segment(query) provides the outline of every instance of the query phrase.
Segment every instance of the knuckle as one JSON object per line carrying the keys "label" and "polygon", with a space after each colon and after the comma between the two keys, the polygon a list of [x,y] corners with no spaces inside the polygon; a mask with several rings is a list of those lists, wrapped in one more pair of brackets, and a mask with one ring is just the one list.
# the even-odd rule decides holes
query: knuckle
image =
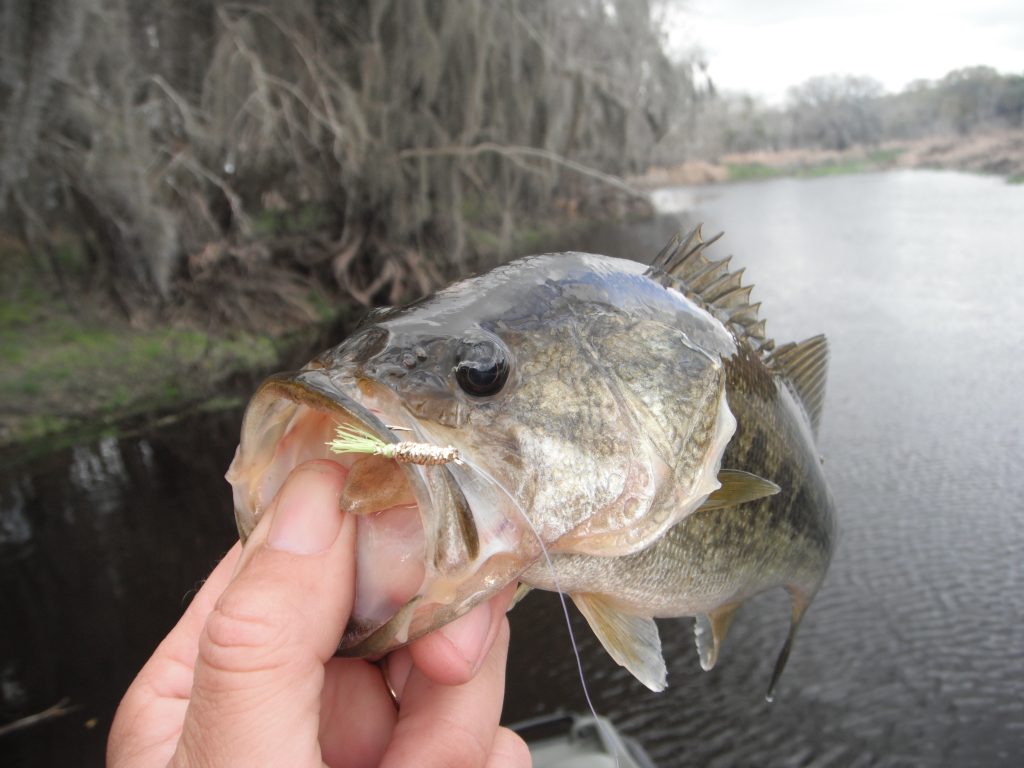
{"label": "knuckle", "polygon": [[200,662],[211,669],[223,672],[251,672],[272,669],[287,665],[294,656],[290,651],[293,644],[290,631],[293,622],[280,612],[268,613],[246,609],[230,601],[221,601],[207,617],[205,629],[200,639],[198,653]]}

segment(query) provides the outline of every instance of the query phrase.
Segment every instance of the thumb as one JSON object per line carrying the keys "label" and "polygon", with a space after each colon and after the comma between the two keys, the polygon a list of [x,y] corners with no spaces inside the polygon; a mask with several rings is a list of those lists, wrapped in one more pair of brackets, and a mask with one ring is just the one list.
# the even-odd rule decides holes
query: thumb
{"label": "thumb", "polygon": [[344,471],[331,461],[305,463],[293,471],[245,546],[237,572],[210,613],[199,640],[192,693],[173,765],[321,765],[318,737],[319,709],[325,662],[332,656],[349,616],[353,600],[355,520],[340,512],[339,501],[344,483]]}

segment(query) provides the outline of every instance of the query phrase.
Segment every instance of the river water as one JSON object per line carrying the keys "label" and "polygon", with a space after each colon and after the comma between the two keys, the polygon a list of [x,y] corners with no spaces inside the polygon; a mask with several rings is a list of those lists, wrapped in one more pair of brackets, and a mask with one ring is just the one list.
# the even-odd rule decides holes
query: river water
{"label": "river water", "polygon": [[[593,704],[643,743],[660,766],[822,766],[1011,765],[1024,753],[1024,527],[1021,516],[1024,478],[1024,188],[986,177],[917,171],[662,190],[654,196],[661,210],[727,233],[715,251],[746,267],[771,335],[782,342],[827,332],[833,356],[820,443],[844,531],[827,583],[808,614],[772,706],[762,696],[787,626],[787,603],[783,593],[763,595],[742,608],[714,672],[699,670],[689,619],[660,621],[671,686],[662,695],[648,692],[609,660],[577,615],[573,623]],[[193,589],[235,538],[223,475],[238,436],[238,411],[199,414],[132,436],[110,437],[0,468],[0,724],[67,698],[78,708],[68,716],[0,739],[4,765],[99,764],[113,709],[132,676],[181,611]],[[534,593],[515,610],[505,720],[585,705],[567,631],[556,596]],[[579,248],[647,258],[676,222],[666,218],[642,226],[595,231]]]}

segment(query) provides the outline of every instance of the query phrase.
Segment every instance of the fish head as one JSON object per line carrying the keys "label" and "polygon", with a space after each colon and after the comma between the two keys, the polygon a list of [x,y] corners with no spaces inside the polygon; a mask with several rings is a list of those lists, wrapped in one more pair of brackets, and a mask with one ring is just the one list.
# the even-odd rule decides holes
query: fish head
{"label": "fish head", "polygon": [[[705,479],[680,491],[671,454],[671,435],[693,433],[683,427],[661,424],[644,403],[643,370],[652,366],[638,352],[636,313],[570,275],[589,266],[539,256],[466,280],[406,308],[376,313],[342,343],[318,356],[299,372],[272,377],[257,391],[245,415],[240,446],[229,473],[240,534],[247,537],[293,467],[306,460],[329,458],[348,471],[341,507],[357,516],[357,599],[340,651],[354,656],[383,653],[454,619],[504,587],[548,552],[622,554],[644,547],[673,523],[680,509],[695,508],[714,488],[719,459],[732,427],[721,424],[724,401],[720,362],[701,350],[673,347],[674,371],[687,369],[692,382],[672,374],[672,387],[709,412],[713,438],[700,450]],[[401,463],[377,456],[332,453],[327,445],[338,425],[352,426],[388,444],[408,441],[455,448],[460,460],[441,464]]]}
{"label": "fish head", "polygon": [[[503,498],[488,483],[453,474],[454,465],[399,462],[388,456],[333,452],[330,444],[339,426],[355,429],[385,446],[408,442],[438,444],[437,429],[465,423],[465,405],[444,388],[438,375],[431,373],[450,358],[455,344],[443,337],[412,339],[374,325],[361,329],[340,345],[318,356],[298,372],[272,376],[259,387],[245,412],[240,443],[227,476],[233,490],[236,522],[243,542],[252,532],[290,472],[302,462],[319,459],[335,461],[346,473],[340,508],[356,516],[356,593],[352,615],[339,650],[354,655],[373,655],[385,652],[455,618],[514,579],[519,532]],[[408,366],[407,352],[421,364],[418,368]],[[421,345],[425,343],[430,353],[425,357]]]}

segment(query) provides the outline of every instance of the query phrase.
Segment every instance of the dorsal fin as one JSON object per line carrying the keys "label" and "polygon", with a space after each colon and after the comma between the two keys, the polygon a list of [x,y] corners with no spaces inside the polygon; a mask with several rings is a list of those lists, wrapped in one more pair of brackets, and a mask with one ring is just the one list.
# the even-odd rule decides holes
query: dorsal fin
{"label": "dorsal fin", "polygon": [[651,266],[659,271],[680,279],[697,274],[712,263],[702,251],[719,239],[725,233],[719,233],[706,241],[702,240],[701,225],[699,224],[685,236],[677,233],[654,259]]}
{"label": "dorsal fin", "polygon": [[775,349],[770,358],[770,365],[791,384],[795,394],[806,410],[814,434],[817,435],[824,399],[829,355],[827,341],[824,335],[818,335],[801,342],[785,344]]}
{"label": "dorsal fin", "polygon": [[729,270],[730,257],[715,261],[708,258],[705,252],[707,248],[721,237],[723,232],[705,241],[699,225],[685,235],[676,234],[655,259],[647,272],[648,276],[666,286],[675,288],[705,308],[741,338],[746,338],[758,350],[769,351],[775,344],[764,336],[764,321],[757,319],[759,304],[751,304],[749,299],[752,286],[742,286],[743,269]]}

